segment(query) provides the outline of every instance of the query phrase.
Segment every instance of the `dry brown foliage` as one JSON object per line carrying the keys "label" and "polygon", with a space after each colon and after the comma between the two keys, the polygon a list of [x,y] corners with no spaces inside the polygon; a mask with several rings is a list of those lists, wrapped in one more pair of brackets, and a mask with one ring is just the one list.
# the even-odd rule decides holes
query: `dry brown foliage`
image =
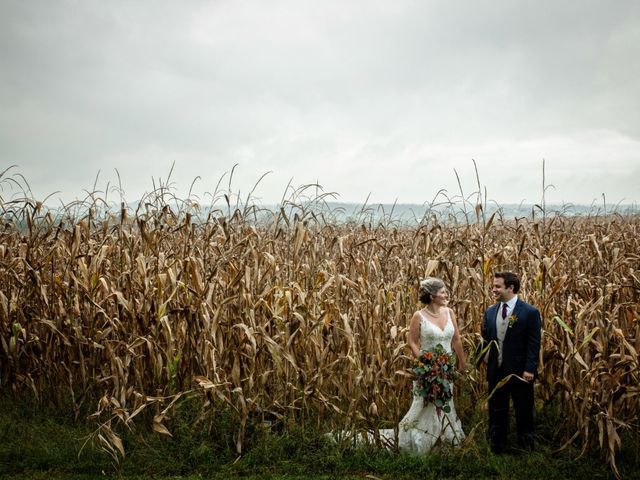
{"label": "dry brown foliage", "polygon": [[[2,388],[20,392],[27,390],[43,401],[70,400],[77,412],[87,399],[100,398],[93,417],[97,424],[96,437],[116,459],[125,453],[114,423],[130,425],[141,412],[152,412],[155,431],[170,435],[165,423],[173,404],[184,394],[201,396],[204,413],[217,408],[231,408],[237,421],[237,451],[241,452],[246,424],[264,419],[323,423],[324,428],[375,428],[397,422],[407,408],[411,390],[405,335],[408,320],[417,306],[417,281],[427,275],[441,276],[447,283],[468,352],[478,343],[482,311],[489,306],[492,272],[498,269],[522,273],[522,296],[542,311],[544,331],[538,399],[560,401],[576,434],[566,440],[602,450],[615,472],[615,455],[623,429],[638,431],[640,322],[640,218],[634,216],[523,218],[508,221],[496,215],[484,222],[478,206],[476,222],[444,224],[433,217],[415,226],[329,223],[306,210],[285,205],[266,222],[251,222],[249,209],[218,211],[200,219],[198,207],[188,203],[177,207],[156,199],[134,213],[110,214],[93,203],[83,216],[58,218],[35,201],[4,202],[0,246],[0,368]],[[488,392],[480,374],[470,376],[472,393],[482,400]]]}

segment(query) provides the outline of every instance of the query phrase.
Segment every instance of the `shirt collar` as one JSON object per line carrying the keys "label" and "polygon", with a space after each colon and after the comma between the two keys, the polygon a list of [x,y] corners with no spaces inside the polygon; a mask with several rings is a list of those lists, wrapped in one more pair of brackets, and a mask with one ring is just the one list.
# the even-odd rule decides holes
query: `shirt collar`
{"label": "shirt collar", "polygon": [[518,297],[516,294],[512,299],[507,302],[504,302],[507,304],[507,308],[510,310],[512,310],[514,309],[518,299]]}

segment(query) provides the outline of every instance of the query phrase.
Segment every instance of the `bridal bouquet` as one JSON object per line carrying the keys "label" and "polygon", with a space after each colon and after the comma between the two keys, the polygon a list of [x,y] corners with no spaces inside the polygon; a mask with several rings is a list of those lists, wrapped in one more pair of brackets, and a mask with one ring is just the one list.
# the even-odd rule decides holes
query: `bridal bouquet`
{"label": "bridal bouquet", "polygon": [[422,351],[420,357],[414,360],[414,364],[412,369],[416,376],[417,383],[416,388],[416,393],[424,398],[425,404],[430,403],[434,403],[438,412],[442,410],[449,414],[450,410],[449,401],[452,397],[452,386],[457,374],[455,367],[455,357],[446,351],[439,343],[432,351]]}

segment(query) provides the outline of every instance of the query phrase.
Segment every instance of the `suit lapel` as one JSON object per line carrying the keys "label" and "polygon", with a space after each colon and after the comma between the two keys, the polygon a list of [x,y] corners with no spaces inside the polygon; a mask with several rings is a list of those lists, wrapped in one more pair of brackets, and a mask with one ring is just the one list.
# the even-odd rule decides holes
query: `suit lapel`
{"label": "suit lapel", "polygon": [[489,316],[489,325],[491,326],[492,330],[492,338],[497,340],[497,326],[496,322],[498,310],[500,303],[498,303],[490,307],[488,314]]}

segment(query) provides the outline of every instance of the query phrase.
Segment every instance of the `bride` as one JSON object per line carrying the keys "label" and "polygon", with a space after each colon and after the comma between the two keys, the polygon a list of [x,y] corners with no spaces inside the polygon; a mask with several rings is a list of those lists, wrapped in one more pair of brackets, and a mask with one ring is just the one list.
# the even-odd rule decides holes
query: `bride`
{"label": "bride", "polygon": [[[415,358],[420,356],[421,351],[432,350],[439,344],[449,353],[454,352],[458,360],[457,367],[464,372],[466,368],[466,360],[456,319],[452,310],[446,306],[448,302],[448,296],[444,282],[438,278],[430,277],[420,281],[419,298],[425,307],[415,312],[410,321],[408,336],[408,343]],[[451,412],[437,411],[433,403],[425,404],[424,399],[415,392],[417,382],[413,383],[413,401],[408,411],[399,424],[397,441],[400,450],[415,454],[423,454],[429,452],[438,441],[443,441],[457,446],[465,437],[452,398],[449,403]],[[395,439],[394,429],[381,429],[380,436],[385,443],[394,443]]]}

